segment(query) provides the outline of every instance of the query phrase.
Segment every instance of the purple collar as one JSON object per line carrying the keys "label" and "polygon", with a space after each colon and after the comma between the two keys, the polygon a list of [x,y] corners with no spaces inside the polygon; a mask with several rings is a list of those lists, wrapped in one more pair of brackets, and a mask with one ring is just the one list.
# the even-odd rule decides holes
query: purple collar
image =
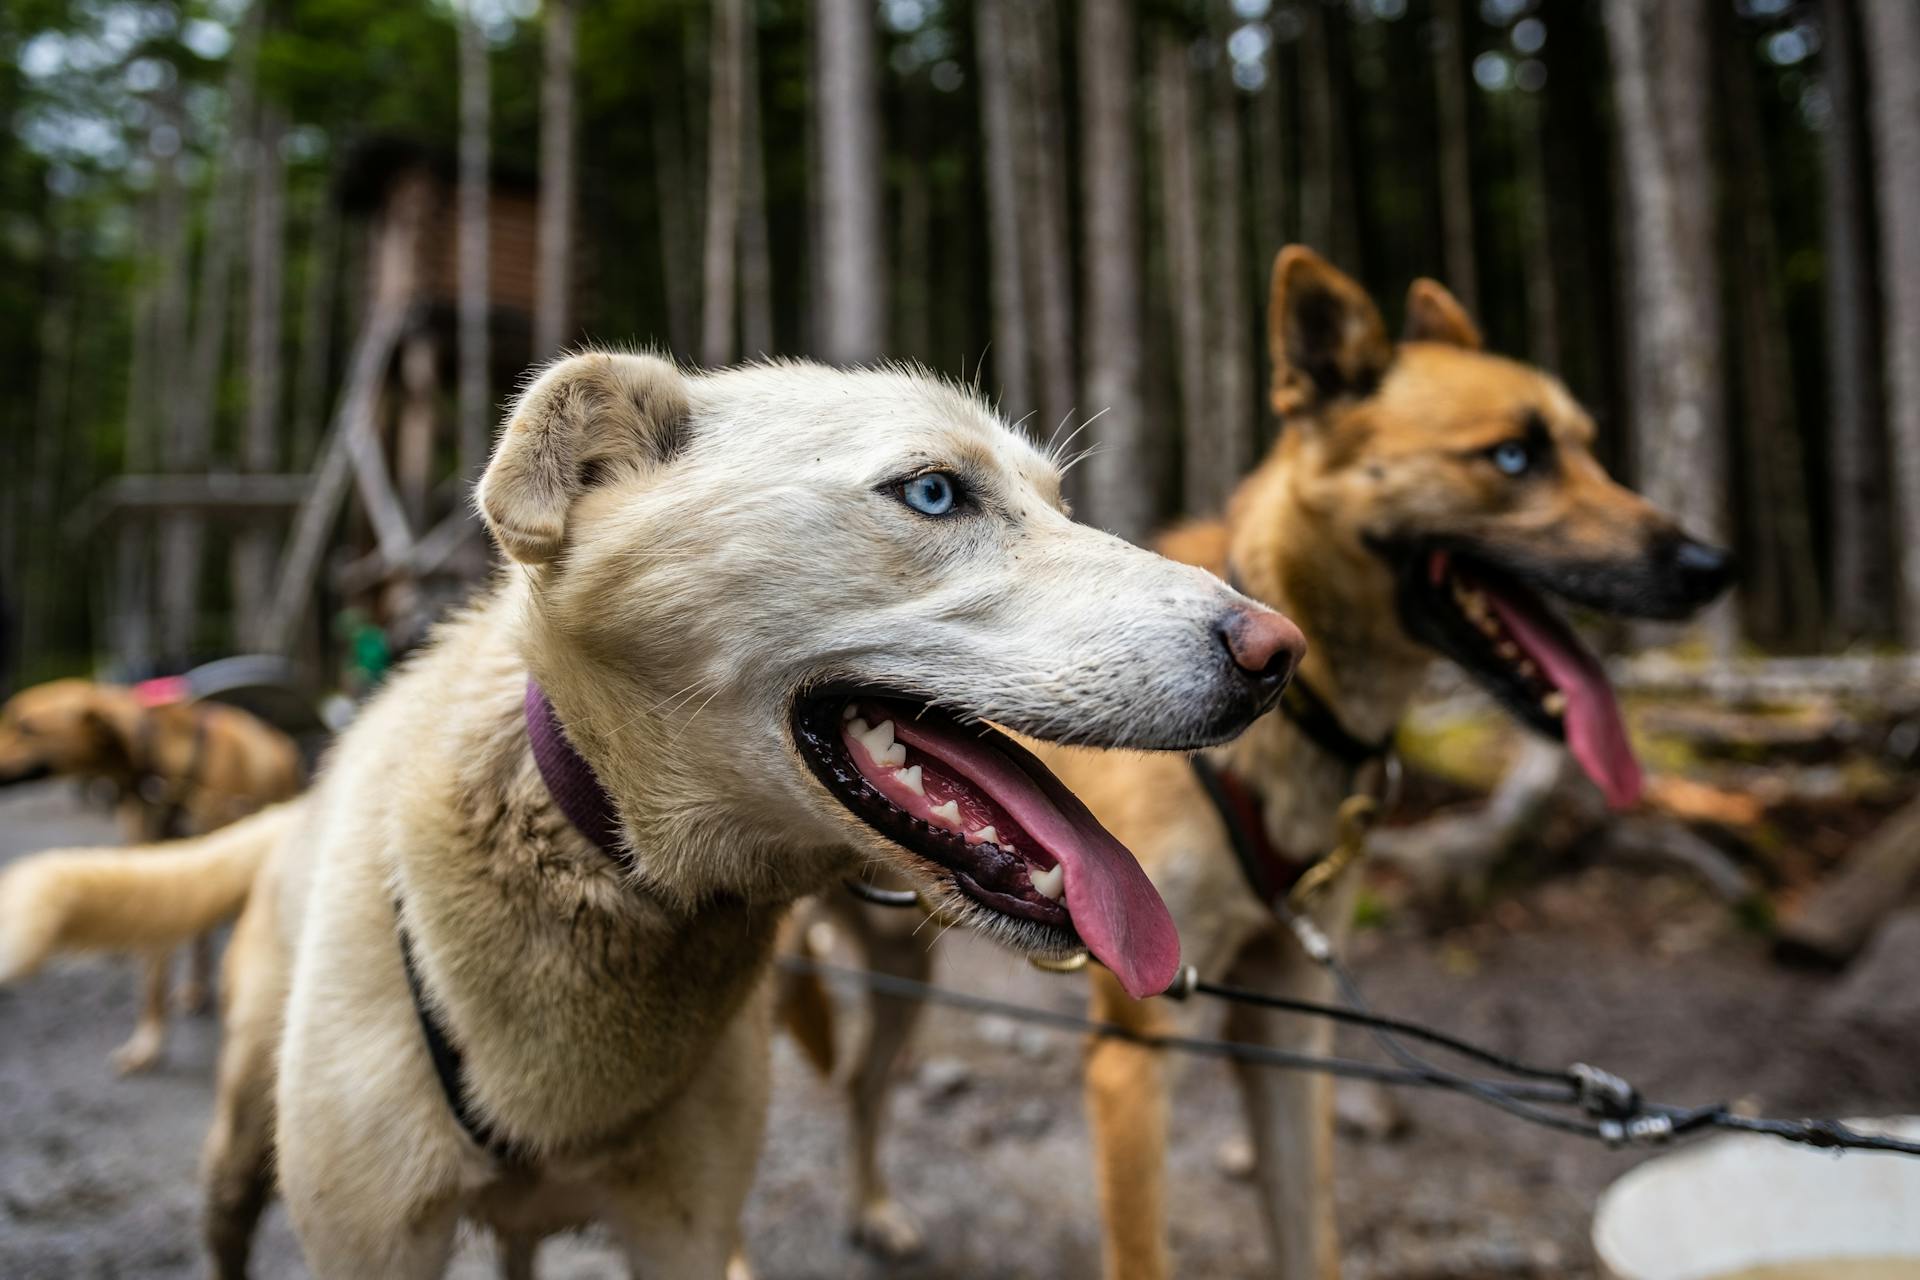
{"label": "purple collar", "polygon": [[625,867],[631,860],[611,798],[590,765],[570,743],[551,703],[534,678],[528,678],[523,706],[527,731],[534,758],[553,800],[573,825],[611,858]]}

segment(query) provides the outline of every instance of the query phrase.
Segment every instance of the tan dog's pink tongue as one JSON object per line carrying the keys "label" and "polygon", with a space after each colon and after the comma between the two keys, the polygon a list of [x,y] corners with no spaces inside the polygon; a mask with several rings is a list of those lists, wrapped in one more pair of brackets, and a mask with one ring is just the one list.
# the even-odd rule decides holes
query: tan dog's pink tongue
{"label": "tan dog's pink tongue", "polygon": [[1180,963],[1179,937],[1165,904],[1131,853],[1104,829],[1084,804],[1030,755],[1009,743],[1004,749],[947,724],[914,719],[910,714],[894,718],[895,738],[936,759],[980,789],[1011,816],[1064,870],[1064,896],[1073,925],[1092,955],[1113,972],[1129,995],[1139,1000],[1162,993],[1171,983]]}
{"label": "tan dog's pink tongue", "polygon": [[1489,586],[1485,592],[1503,623],[1525,652],[1538,662],[1550,680],[1567,698],[1564,720],[1568,748],[1615,809],[1630,809],[1640,798],[1644,778],[1602,663],[1569,630],[1530,601],[1511,597]]}

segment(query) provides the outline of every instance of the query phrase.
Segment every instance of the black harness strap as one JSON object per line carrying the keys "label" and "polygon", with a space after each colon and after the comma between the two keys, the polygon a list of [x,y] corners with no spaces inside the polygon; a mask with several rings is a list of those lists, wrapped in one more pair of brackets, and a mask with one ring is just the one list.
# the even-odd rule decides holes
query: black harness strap
{"label": "black harness strap", "polygon": [[[623,842],[613,802],[588,763],[569,743],[556,713],[536,682],[529,679],[523,706],[532,756],[554,803],[573,825],[623,873],[631,871],[631,854]],[[525,1153],[482,1121],[472,1108],[463,1084],[463,1056],[429,1005],[423,982],[415,965],[399,902],[395,903],[396,929],[404,972],[437,1080],[448,1105],[460,1127],[477,1146],[504,1164],[526,1164]]]}
{"label": "black harness strap", "polygon": [[1392,747],[1392,736],[1373,742],[1359,738],[1348,729],[1325,699],[1305,680],[1296,676],[1283,692],[1280,706],[1284,715],[1320,749],[1355,770],[1386,755]]}
{"label": "black harness strap", "polygon": [[[1287,894],[1324,855],[1301,859],[1276,848],[1268,837],[1259,796],[1228,771],[1215,768],[1202,754],[1189,757],[1190,765],[1226,829],[1233,852],[1248,885],[1263,904],[1271,905]],[[1280,710],[1316,747],[1356,771],[1388,755],[1392,739],[1369,743],[1352,734],[1321,695],[1297,675],[1282,695]]]}
{"label": "black harness strap", "polygon": [[[408,933],[402,922],[396,930],[406,980],[435,1074],[449,1108],[460,1127],[475,1144],[502,1163],[517,1163],[520,1152],[475,1114],[466,1096],[462,1081],[462,1055],[432,1012],[425,995],[424,985],[414,962]],[[400,909],[396,902],[396,917]]]}

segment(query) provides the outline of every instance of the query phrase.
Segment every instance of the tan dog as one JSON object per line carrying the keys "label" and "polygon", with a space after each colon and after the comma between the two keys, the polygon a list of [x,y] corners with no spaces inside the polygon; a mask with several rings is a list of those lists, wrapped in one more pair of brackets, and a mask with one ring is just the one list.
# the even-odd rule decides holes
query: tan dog
{"label": "tan dog", "polygon": [[532,1241],[595,1220],[609,1227],[637,1275],[694,1279],[722,1274],[761,1140],[768,1028],[761,978],[786,906],[870,862],[901,873],[942,910],[1034,955],[1090,948],[1142,997],[1169,980],[1179,959],[1169,919],[1136,863],[1037,762],[984,720],[1039,737],[1117,747],[1190,749],[1231,738],[1278,697],[1302,646],[1293,626],[1200,570],[1163,560],[1066,519],[1055,466],[970,396],[913,373],[777,364],[693,377],[647,356],[582,355],[553,366],[521,398],[478,493],[483,515],[516,565],[397,676],[346,734],[309,797],[179,848],[164,872],[127,860],[109,889],[84,888],[72,857],[25,863],[0,881],[0,978],[61,944],[79,902],[100,927],[133,927],[142,886],[252,863],[260,868],[227,963],[227,1032],[206,1162],[209,1238],[221,1274],[238,1275],[275,1170],[308,1261],[321,1278],[438,1275],[462,1219],[485,1223],[508,1242],[509,1274],[527,1275]]}
{"label": "tan dog", "polygon": [[[204,834],[297,792],[303,772],[298,748],[285,734],[242,710],[213,703],[148,703],[134,689],[69,678],[22,690],[0,709],[0,786],[53,776],[105,780],[119,789],[121,822],[131,843],[148,843],[191,834]],[[141,1072],[156,1064],[164,1052],[168,1020],[171,939],[146,957],[141,1013],[132,1036],[112,1056],[121,1073]],[[211,941],[204,932],[193,941],[189,981],[181,992],[181,1003],[190,1013],[205,1009],[211,988]]]}
{"label": "tan dog", "polygon": [[[1713,598],[1730,577],[1726,555],[1684,536],[1667,517],[1609,479],[1590,453],[1593,424],[1550,374],[1482,352],[1479,331],[1442,286],[1424,279],[1410,287],[1404,342],[1391,344],[1378,311],[1359,285],[1305,248],[1289,247],[1275,261],[1270,308],[1274,407],[1286,424],[1272,455],[1237,488],[1225,519],[1178,528],[1160,544],[1166,554],[1206,568],[1297,619],[1312,643],[1299,688],[1314,691],[1333,729],[1309,735],[1289,706],[1206,758],[1247,801],[1269,849],[1297,875],[1333,846],[1336,810],[1355,789],[1361,757],[1387,742],[1436,653],[1458,662],[1525,724],[1566,741],[1615,804],[1633,803],[1640,778],[1600,667],[1537,597],[1541,590],[1610,613],[1672,619]],[[1205,977],[1318,1000],[1331,994],[1244,874],[1217,805],[1186,760],[1043,750],[1046,760],[1140,858],[1177,919],[1186,957]],[[1165,1161],[1169,1065],[1162,1054],[1112,1039],[1089,1047],[1085,1079],[1097,1158],[1107,1275],[1127,1280],[1175,1274],[1166,1244]],[[1331,1180],[1333,1136],[1327,1080],[1251,1067],[1240,1075],[1277,1275],[1293,1280],[1339,1274]],[[890,1252],[918,1243],[913,1222],[887,1193],[875,1156],[887,1066],[907,1037],[917,1005],[875,1000],[869,1057],[852,1072],[858,1238]],[[927,945],[899,945],[913,914],[834,901],[836,918],[853,926],[875,967],[923,979],[932,963]],[[1131,999],[1103,972],[1093,976],[1093,1016],[1156,1033],[1196,1031],[1204,1007]],[[1326,1051],[1330,1028],[1295,1016],[1234,1013],[1231,1037],[1298,1050]],[[1314,914],[1323,930],[1341,940],[1351,916],[1354,876],[1337,880]]]}

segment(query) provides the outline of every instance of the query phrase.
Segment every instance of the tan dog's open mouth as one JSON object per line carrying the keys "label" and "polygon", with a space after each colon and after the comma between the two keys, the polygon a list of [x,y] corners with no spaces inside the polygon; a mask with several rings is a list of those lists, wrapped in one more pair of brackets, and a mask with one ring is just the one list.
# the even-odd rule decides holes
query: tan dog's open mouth
{"label": "tan dog's open mouth", "polygon": [[1419,558],[1420,573],[1403,575],[1401,609],[1410,632],[1462,665],[1530,727],[1566,742],[1571,753],[1615,807],[1628,808],[1639,799],[1643,777],[1603,664],[1535,590],[1485,559],[1458,551],[1435,549]]}
{"label": "tan dog's open mouth", "polygon": [[1179,964],[1179,942],[1168,910],[1132,855],[1042,763],[1006,735],[983,723],[966,723],[919,700],[892,693],[859,691],[812,697],[795,708],[794,740],[816,776],[834,797],[876,832],[927,864],[961,896],[1017,926],[1017,942],[1036,952],[1057,953],[1083,945],[1137,998],[1160,993],[1170,983]]}

